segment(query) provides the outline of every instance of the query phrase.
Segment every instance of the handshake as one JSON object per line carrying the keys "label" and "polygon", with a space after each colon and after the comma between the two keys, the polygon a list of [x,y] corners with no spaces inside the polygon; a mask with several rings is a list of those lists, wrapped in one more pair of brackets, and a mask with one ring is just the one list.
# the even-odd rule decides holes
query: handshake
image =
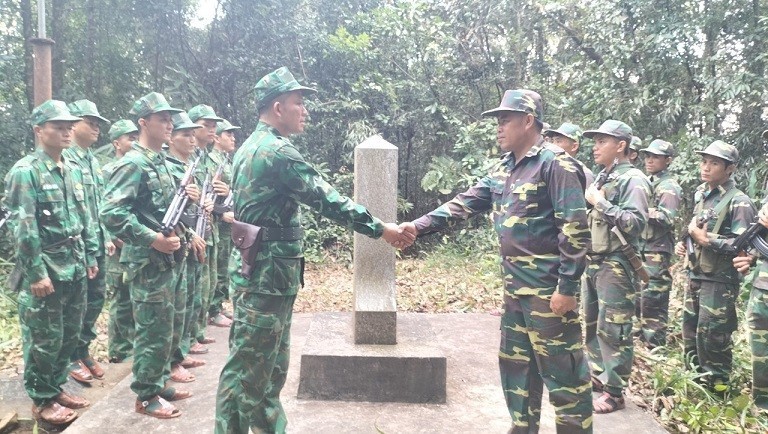
{"label": "handshake", "polygon": [[392,223],[385,223],[382,238],[395,248],[400,249],[406,248],[413,244],[418,234],[418,232],[415,226],[412,222],[404,222],[399,225]]}

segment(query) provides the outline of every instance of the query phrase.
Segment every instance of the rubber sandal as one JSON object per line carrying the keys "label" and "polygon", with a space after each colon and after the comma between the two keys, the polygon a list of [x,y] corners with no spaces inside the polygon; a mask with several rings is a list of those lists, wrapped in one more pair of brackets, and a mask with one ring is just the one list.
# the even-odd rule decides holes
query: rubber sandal
{"label": "rubber sandal", "polygon": [[198,342],[196,342],[190,346],[189,353],[192,354],[198,355],[203,354],[207,354],[210,350],[202,344]]}
{"label": "rubber sandal", "polygon": [[105,373],[103,369],[99,363],[95,361],[92,357],[88,357],[81,360],[83,363],[89,370],[94,378],[98,379],[102,379]]}
{"label": "rubber sandal", "polygon": [[611,413],[618,410],[625,408],[625,401],[623,397],[616,397],[605,391],[599,398],[593,401],[593,412],[599,414],[604,414]]}
{"label": "rubber sandal", "polygon": [[166,387],[158,396],[168,401],[176,401],[186,399],[192,397],[193,393],[190,391],[184,390],[180,390],[173,387]]}
{"label": "rubber sandal", "polygon": [[90,406],[90,402],[83,397],[78,396],[74,396],[62,391],[54,398],[55,402],[65,407],[72,409],[78,409],[85,408]]}
{"label": "rubber sandal", "polygon": [[170,379],[175,382],[180,383],[189,383],[195,381],[195,376],[185,368],[178,364],[173,364],[171,370]]}
{"label": "rubber sandal", "polygon": [[91,372],[80,359],[71,363],[70,366],[69,375],[74,379],[79,382],[87,384],[92,383],[94,380],[93,376]]}
{"label": "rubber sandal", "polygon": [[135,411],[140,414],[151,416],[160,419],[169,419],[181,416],[181,411],[179,410],[160,396],[156,396],[148,400],[144,401],[137,400],[135,404]]}
{"label": "rubber sandal", "polygon": [[604,391],[604,385],[602,381],[598,378],[595,376],[591,376],[592,391],[600,393]]}
{"label": "rubber sandal", "polygon": [[217,327],[225,328],[229,328],[232,324],[232,320],[223,315],[220,313],[213,317],[209,318],[208,324]]}
{"label": "rubber sandal", "polygon": [[207,345],[208,344],[212,344],[216,342],[217,341],[213,338],[204,337],[204,338],[198,340],[199,343]]}
{"label": "rubber sandal", "polygon": [[[70,423],[76,419],[79,415],[78,413],[71,409],[63,406],[54,401],[43,407],[39,408],[33,405],[32,408],[32,414],[37,419],[52,425],[65,425]],[[49,409],[53,411],[44,416],[44,413]]]}
{"label": "rubber sandal", "polygon": [[192,358],[193,357],[186,357],[180,362],[181,366],[188,369],[190,368],[194,368],[202,366],[206,364],[204,360]]}

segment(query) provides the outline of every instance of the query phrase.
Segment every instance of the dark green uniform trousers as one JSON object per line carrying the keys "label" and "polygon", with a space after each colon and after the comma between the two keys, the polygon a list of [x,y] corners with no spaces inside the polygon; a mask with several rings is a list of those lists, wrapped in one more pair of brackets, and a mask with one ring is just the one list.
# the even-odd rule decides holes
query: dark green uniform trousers
{"label": "dark green uniform trousers", "polygon": [[755,404],[760,408],[768,411],[768,289],[753,288],[750,297],[748,312],[748,317],[752,355],[753,380],[752,393]]}
{"label": "dark green uniform trousers", "polygon": [[669,296],[672,284],[672,278],[669,271],[670,263],[670,254],[663,252],[645,252],[645,265],[650,277],[648,284],[644,286],[641,293],[636,302],[636,315],[640,323],[639,332],[640,339],[654,347],[666,345],[666,340],[668,317]]}
{"label": "dark green uniform trousers", "polygon": [[106,276],[105,255],[97,256],[98,275],[93,279],[87,279],[86,308],[81,329],[76,347],[71,357],[72,362],[89,357],[89,347],[91,342],[97,337],[96,322],[103,309],[105,302]]}
{"label": "dark green uniform trousers", "polygon": [[290,329],[295,295],[281,296],[238,292],[233,295],[234,321],[230,331],[230,354],[220,376],[217,398],[215,434],[231,433],[246,434],[251,429],[272,433],[285,433],[287,419],[279,399],[279,395],[286,381],[289,363]]}
{"label": "dark green uniform trousers", "polygon": [[133,354],[133,343],[135,336],[135,326],[133,316],[133,310],[130,295],[130,288],[128,284],[124,282],[122,269],[108,270],[106,279],[110,294],[108,334],[109,339],[108,346],[108,353],[110,360],[114,360],[121,361],[129,357]]}
{"label": "dark green uniform trousers", "polygon": [[201,295],[201,310],[198,319],[198,325],[196,337],[200,342],[205,336],[205,331],[208,324],[209,312],[217,279],[217,251],[215,245],[210,245],[206,247],[206,261],[201,266],[201,276],[199,284]]}
{"label": "dark green uniform trousers", "polygon": [[[86,277],[72,282],[53,281],[54,293],[44,297],[36,297],[28,290],[22,290],[18,298],[24,365],[24,383],[25,389],[35,405],[39,407],[47,404],[62,391],[61,387],[67,380],[70,357],[76,346],[85,311]],[[30,284],[25,278],[22,288],[29,288]]]}
{"label": "dark green uniform trousers", "polygon": [[229,299],[229,278],[228,267],[232,249],[231,232],[231,225],[223,222],[219,222],[219,241],[216,246],[217,250],[217,280],[215,284],[215,289],[209,309],[209,317],[213,318],[219,314],[222,310],[222,305],[225,300]]}

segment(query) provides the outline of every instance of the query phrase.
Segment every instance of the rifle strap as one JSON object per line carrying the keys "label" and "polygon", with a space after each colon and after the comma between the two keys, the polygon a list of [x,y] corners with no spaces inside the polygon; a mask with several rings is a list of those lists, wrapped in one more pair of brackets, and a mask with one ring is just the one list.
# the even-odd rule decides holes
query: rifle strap
{"label": "rifle strap", "polygon": [[721,200],[718,204],[714,209],[714,211],[718,217],[715,224],[713,228],[713,233],[718,233],[727,215],[730,203],[735,196],[738,190],[735,186],[728,190],[725,194]]}

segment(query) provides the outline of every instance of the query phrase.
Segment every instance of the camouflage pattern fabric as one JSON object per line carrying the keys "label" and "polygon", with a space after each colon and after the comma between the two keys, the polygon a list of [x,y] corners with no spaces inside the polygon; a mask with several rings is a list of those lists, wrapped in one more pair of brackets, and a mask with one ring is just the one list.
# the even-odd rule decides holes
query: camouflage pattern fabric
{"label": "camouflage pattern fabric", "polygon": [[[218,223],[217,218],[211,215],[209,219],[206,241],[207,246],[206,251],[206,258],[205,262],[201,264],[201,278],[198,283],[201,292],[202,308],[198,318],[197,337],[199,341],[204,338],[205,330],[207,326],[216,283],[218,282],[218,267],[217,248],[219,241]],[[212,150],[205,149],[198,152],[202,155],[196,172],[195,177],[202,180],[208,175],[212,178],[216,173],[218,166],[211,156]]]}
{"label": "camouflage pattern fabric", "polygon": [[[251,426],[270,432],[284,432],[286,420],[278,397],[285,381],[289,358],[290,321],[293,303],[303,279],[303,240],[290,241],[263,241],[252,275],[249,280],[239,274],[240,260],[239,250],[233,250],[231,263],[234,305],[234,322],[230,332],[230,354],[220,376],[216,409],[216,433],[246,433]],[[239,221],[266,227],[300,227],[299,203],[307,204],[333,220],[347,224],[359,233],[377,238],[383,234],[383,224],[362,206],[339,194],[298,152],[290,141],[269,125],[260,121],[254,132],[234,155],[233,163],[234,213]]]}
{"label": "camouflage pattern fabric", "polygon": [[538,432],[544,384],[549,391],[549,398],[555,410],[555,423],[558,432],[592,433],[592,419],[591,386],[589,372],[581,342],[581,324],[578,312],[571,311],[564,316],[554,315],[549,307],[550,296],[518,295],[508,292],[504,297],[504,313],[501,324],[501,341],[499,359],[502,386],[509,411],[514,422],[510,433],[525,433]]}
{"label": "camouflage pattern fabric", "polygon": [[505,312],[503,316],[499,360],[503,388],[508,409],[513,421],[511,432],[537,432],[539,423],[543,377],[555,407],[558,430],[578,432],[592,432],[591,386],[581,338],[581,327],[577,312],[570,312],[564,316],[554,315],[548,303],[555,291],[567,295],[576,295],[586,261],[585,255],[589,237],[584,196],[585,177],[580,165],[560,148],[540,139],[517,164],[512,153],[506,154],[477,184],[431,212],[413,221],[420,235],[433,232],[482,212],[491,211],[491,219],[500,238],[501,268],[505,291]]}
{"label": "camouflage pattern fabric", "polygon": [[590,251],[590,262],[582,290],[587,352],[593,376],[606,372],[605,390],[616,396],[620,396],[627,383],[633,362],[632,325],[636,292],[636,276],[626,257],[620,250],[621,244],[616,235],[610,232],[611,227],[617,227],[635,250],[639,253],[640,236],[647,222],[650,185],[644,174],[626,162],[622,162],[612,169],[603,188],[605,198],[596,203],[589,215],[592,240]]}
{"label": "camouflage pattern fabric", "polygon": [[[723,249],[730,245],[736,236],[746,230],[755,219],[756,211],[751,199],[738,189],[727,207],[727,211],[718,232],[714,231],[717,219],[710,219],[707,228],[710,244],[704,248],[696,246],[700,253],[695,262],[688,264],[690,280],[685,295],[683,318],[683,337],[685,353],[691,358],[698,371],[711,373],[707,380],[711,387],[719,383],[727,384],[731,369],[732,359],[732,341],[731,336],[737,325],[735,303],[741,278],[739,274],[732,265],[733,256]],[[732,189],[736,188],[734,181],[730,180],[710,191],[705,183],[698,187],[695,194],[695,214],[705,209],[715,208],[728,193]],[[700,262],[705,253],[712,254],[717,265],[716,270],[710,273],[702,271]]]}
{"label": "camouflage pattern fabric", "polygon": [[[44,406],[62,391],[61,386],[67,381],[69,358],[77,343],[85,307],[86,266],[94,266],[98,243],[87,208],[82,175],[79,169],[70,166],[63,156],[61,167],[42,150],[17,161],[5,177],[5,203],[11,212],[8,226],[17,246],[16,259],[22,270],[22,283],[18,300],[24,362],[24,387],[36,406]],[[47,277],[51,279],[55,292],[45,297],[36,297],[29,291],[30,285]],[[71,244],[50,248],[46,247],[69,237],[75,237]]]}
{"label": "camouflage pattern fabric", "polygon": [[175,328],[179,326],[176,305],[186,290],[174,264],[167,261],[166,256],[150,247],[155,238],[166,209],[170,205],[176,185],[166,165],[164,155],[140,146],[135,141],[131,150],[115,164],[114,170],[107,184],[104,203],[99,215],[108,231],[125,242],[120,260],[125,268],[124,275],[129,286],[136,329],[135,333],[132,388],[140,400],[148,400],[161,392],[170,369],[171,354],[174,348]]}
{"label": "camouflage pattern fabric", "polygon": [[639,335],[641,340],[653,346],[665,345],[668,316],[669,293],[672,285],[672,278],[669,272],[675,241],[674,227],[678,217],[682,199],[682,188],[666,169],[650,177],[653,192],[648,208],[655,208],[659,214],[648,218],[648,223],[643,234],[643,254],[650,279],[647,285],[642,290],[641,294],[636,303],[636,312],[639,323]]}
{"label": "camouflage pattern fabric", "polygon": [[[757,282],[751,291],[747,315],[750,333],[750,341],[752,353],[752,396],[756,406],[764,410],[768,410],[768,287],[757,287]],[[759,275],[764,279],[768,276],[767,263],[763,258],[759,266]]]}
{"label": "camouflage pattern fabric", "polygon": [[[228,266],[232,248],[231,233],[231,224],[221,221],[218,216],[215,223],[217,226],[219,236],[218,243],[216,247],[216,274],[217,278],[213,294],[208,313],[211,318],[217,316],[222,310],[223,301],[229,299],[229,283]],[[225,153],[217,149],[213,149],[210,153],[210,159],[217,165],[224,163],[225,165],[221,180],[226,184],[231,186],[232,180],[232,168]]]}

